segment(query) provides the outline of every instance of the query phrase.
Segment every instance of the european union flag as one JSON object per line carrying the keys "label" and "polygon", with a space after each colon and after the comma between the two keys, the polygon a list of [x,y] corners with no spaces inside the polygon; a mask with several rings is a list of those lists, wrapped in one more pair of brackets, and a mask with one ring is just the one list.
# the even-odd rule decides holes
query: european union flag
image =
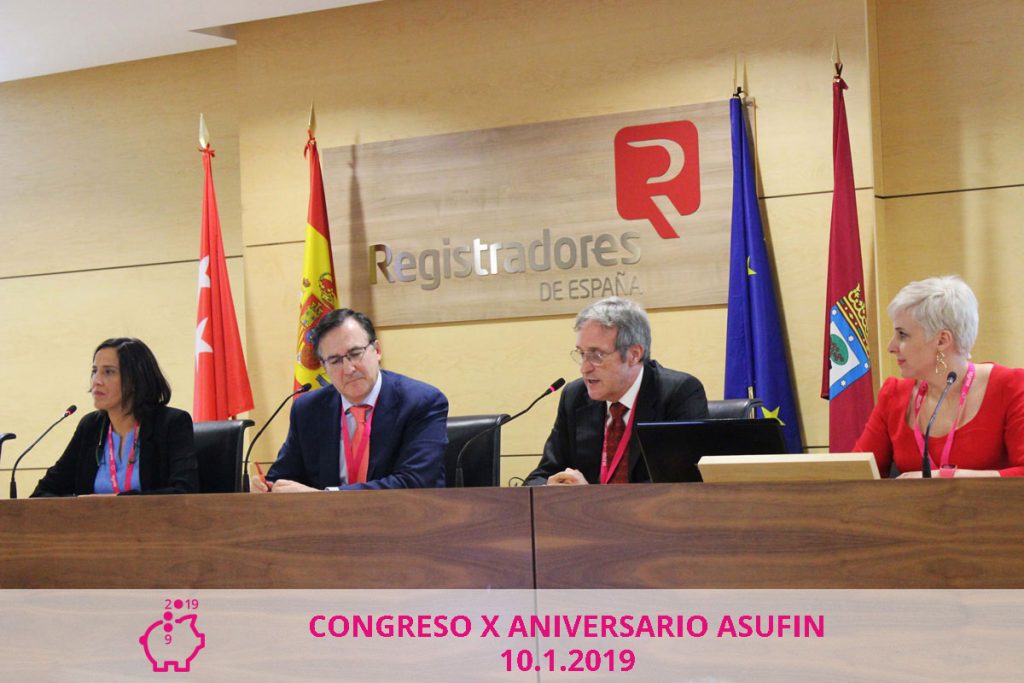
{"label": "european union flag", "polygon": [[733,97],[730,103],[734,180],[726,357],[725,398],[746,398],[752,395],[764,401],[763,417],[778,420],[782,425],[789,452],[801,453],[802,444],[771,271],[761,220],[743,103],[739,97]]}

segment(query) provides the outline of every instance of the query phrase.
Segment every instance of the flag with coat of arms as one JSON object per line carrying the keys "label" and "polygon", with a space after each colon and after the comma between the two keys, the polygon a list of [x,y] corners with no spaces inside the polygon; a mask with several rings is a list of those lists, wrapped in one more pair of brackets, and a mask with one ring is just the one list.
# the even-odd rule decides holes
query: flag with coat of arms
{"label": "flag with coat of arms", "polygon": [[304,154],[309,160],[310,185],[300,300],[299,322],[296,344],[296,355],[294,371],[294,384],[295,390],[308,382],[315,388],[326,386],[329,381],[321,366],[317,353],[311,342],[311,332],[320,320],[337,307],[337,293],[332,248],[322,173],[315,135],[316,127],[315,110],[311,108],[308,132],[308,139]]}
{"label": "flag with coat of arms", "polygon": [[829,449],[833,452],[848,452],[852,450],[872,411],[874,399],[868,340],[868,320],[849,133],[843,92],[848,87],[837,71],[833,86],[833,141],[834,187],[831,220],[821,396],[829,401]]}

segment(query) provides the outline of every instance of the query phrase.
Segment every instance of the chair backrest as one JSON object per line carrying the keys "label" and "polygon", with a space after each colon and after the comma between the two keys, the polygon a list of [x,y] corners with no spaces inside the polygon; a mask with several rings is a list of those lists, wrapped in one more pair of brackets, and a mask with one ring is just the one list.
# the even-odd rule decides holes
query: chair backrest
{"label": "chair backrest", "polygon": [[233,420],[198,422],[194,423],[194,447],[199,469],[199,493],[232,493],[241,491],[241,469],[245,429],[254,425],[252,420]]}
{"label": "chair backrest", "polygon": [[493,414],[495,415],[449,416],[447,424],[447,434],[449,443],[445,455],[446,487],[456,487],[456,462],[460,451],[476,435],[489,428],[493,428],[492,433],[475,440],[464,453],[462,459],[463,485],[467,487],[498,486],[500,481],[500,422],[509,416],[505,414]]}
{"label": "chair backrest", "polygon": [[752,398],[744,399],[709,400],[708,403],[709,419],[734,419],[757,418],[762,416],[757,413],[757,408],[763,406],[763,402],[757,398]]}

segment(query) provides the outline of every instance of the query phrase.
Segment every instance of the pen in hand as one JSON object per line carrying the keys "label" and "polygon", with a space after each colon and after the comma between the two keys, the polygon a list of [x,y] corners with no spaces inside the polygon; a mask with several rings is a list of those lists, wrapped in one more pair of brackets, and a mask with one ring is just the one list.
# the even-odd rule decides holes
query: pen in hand
{"label": "pen in hand", "polygon": [[268,482],[265,477],[264,473],[258,462],[253,461],[259,476],[260,481],[262,482],[268,492],[272,489],[272,482]]}

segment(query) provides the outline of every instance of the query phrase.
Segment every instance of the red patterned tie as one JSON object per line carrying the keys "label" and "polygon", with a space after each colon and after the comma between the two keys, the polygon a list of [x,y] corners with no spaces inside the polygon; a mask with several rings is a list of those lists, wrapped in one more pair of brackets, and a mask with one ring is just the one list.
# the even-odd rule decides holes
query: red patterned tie
{"label": "red patterned tie", "polygon": [[[627,410],[626,406],[618,402],[613,402],[609,408],[611,419],[606,430],[605,442],[606,454],[610,467],[613,463],[619,444],[625,431],[625,424],[623,418]],[[608,481],[609,484],[620,484],[629,483],[629,456],[627,448]]]}
{"label": "red patterned tie", "polygon": [[363,444],[363,437],[366,426],[366,417],[372,406],[368,405],[351,406],[350,411],[356,421],[356,428],[351,443],[355,451],[350,462],[360,462],[359,472],[349,472],[349,484],[365,483],[367,479],[369,439]]}

